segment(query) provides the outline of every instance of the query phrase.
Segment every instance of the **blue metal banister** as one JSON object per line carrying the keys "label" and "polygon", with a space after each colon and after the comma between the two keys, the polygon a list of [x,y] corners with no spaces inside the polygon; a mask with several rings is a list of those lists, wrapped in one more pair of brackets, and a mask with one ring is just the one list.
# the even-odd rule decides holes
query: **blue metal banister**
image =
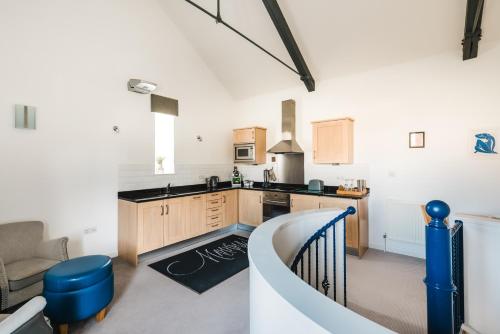
{"label": "blue metal banister", "polygon": [[426,277],[424,281],[427,287],[427,317],[429,334],[457,334],[464,319],[463,302],[463,252],[462,223],[458,221],[453,227],[446,226],[445,219],[450,215],[450,207],[444,202],[435,200],[426,204],[426,212],[432,219],[425,228],[426,242]]}
{"label": "blue metal banister", "polygon": [[298,266],[300,262],[300,275],[301,279],[304,279],[304,256],[307,251],[307,262],[308,266],[307,281],[311,285],[311,247],[315,247],[315,257],[316,265],[314,266],[315,274],[316,290],[319,290],[319,264],[318,262],[319,256],[318,252],[319,248],[319,240],[323,238],[324,253],[323,257],[324,261],[323,280],[321,286],[325,295],[328,294],[330,283],[327,276],[328,269],[327,250],[327,241],[326,234],[329,229],[333,227],[332,231],[333,235],[332,243],[333,265],[333,297],[336,301],[336,292],[337,288],[336,281],[336,270],[337,264],[336,260],[337,256],[336,237],[335,225],[340,221],[344,221],[343,246],[343,256],[344,266],[343,270],[344,296],[344,306],[347,305],[346,272],[346,241],[345,220],[348,215],[352,215],[356,213],[356,209],[353,207],[348,207],[346,211],[337,216],[314,233],[302,246],[292,262],[291,269],[295,274],[298,274]]}

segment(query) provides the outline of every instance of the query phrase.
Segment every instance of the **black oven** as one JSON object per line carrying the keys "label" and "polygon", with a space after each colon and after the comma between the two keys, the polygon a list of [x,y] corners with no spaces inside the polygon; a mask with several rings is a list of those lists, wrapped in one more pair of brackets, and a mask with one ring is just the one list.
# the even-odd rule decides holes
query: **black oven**
{"label": "black oven", "polygon": [[263,198],[263,221],[266,221],[272,218],[285,214],[290,213],[290,194],[284,192],[264,191]]}

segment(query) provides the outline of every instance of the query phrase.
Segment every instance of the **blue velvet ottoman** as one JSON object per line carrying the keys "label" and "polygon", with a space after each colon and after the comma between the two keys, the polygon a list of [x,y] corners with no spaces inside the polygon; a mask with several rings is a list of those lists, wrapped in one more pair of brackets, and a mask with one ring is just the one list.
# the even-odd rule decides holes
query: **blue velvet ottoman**
{"label": "blue velvet ottoman", "polygon": [[106,311],[106,307],[112,299],[114,294],[114,278],[111,259],[108,256],[96,255],[84,256],[59,263],[47,271],[44,276],[44,285],[43,294],[47,301],[47,305],[44,312],[54,323],[59,325],[59,329],[61,333],[67,333],[68,328],[67,324],[88,318],[95,315],[98,321],[103,319]]}

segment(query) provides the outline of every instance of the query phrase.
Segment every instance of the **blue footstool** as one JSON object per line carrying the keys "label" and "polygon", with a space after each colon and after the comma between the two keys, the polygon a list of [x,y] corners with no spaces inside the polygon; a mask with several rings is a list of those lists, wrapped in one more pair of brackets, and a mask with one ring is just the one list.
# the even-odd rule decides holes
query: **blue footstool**
{"label": "blue footstool", "polygon": [[47,301],[47,305],[44,312],[54,323],[59,325],[59,329],[61,333],[67,333],[68,328],[68,324],[91,317],[95,315],[98,321],[103,319],[106,311],[106,307],[112,299],[114,294],[114,278],[111,259],[108,256],[96,255],[86,256],[73,259],[57,264],[46,272],[44,276],[44,285],[43,294]]}

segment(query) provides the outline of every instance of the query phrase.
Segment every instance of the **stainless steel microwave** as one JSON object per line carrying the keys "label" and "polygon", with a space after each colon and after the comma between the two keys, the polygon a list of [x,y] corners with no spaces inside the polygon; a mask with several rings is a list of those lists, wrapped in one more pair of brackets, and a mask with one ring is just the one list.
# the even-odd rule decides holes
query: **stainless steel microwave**
{"label": "stainless steel microwave", "polygon": [[235,144],[234,147],[234,162],[247,163],[255,163],[256,159],[255,144]]}

